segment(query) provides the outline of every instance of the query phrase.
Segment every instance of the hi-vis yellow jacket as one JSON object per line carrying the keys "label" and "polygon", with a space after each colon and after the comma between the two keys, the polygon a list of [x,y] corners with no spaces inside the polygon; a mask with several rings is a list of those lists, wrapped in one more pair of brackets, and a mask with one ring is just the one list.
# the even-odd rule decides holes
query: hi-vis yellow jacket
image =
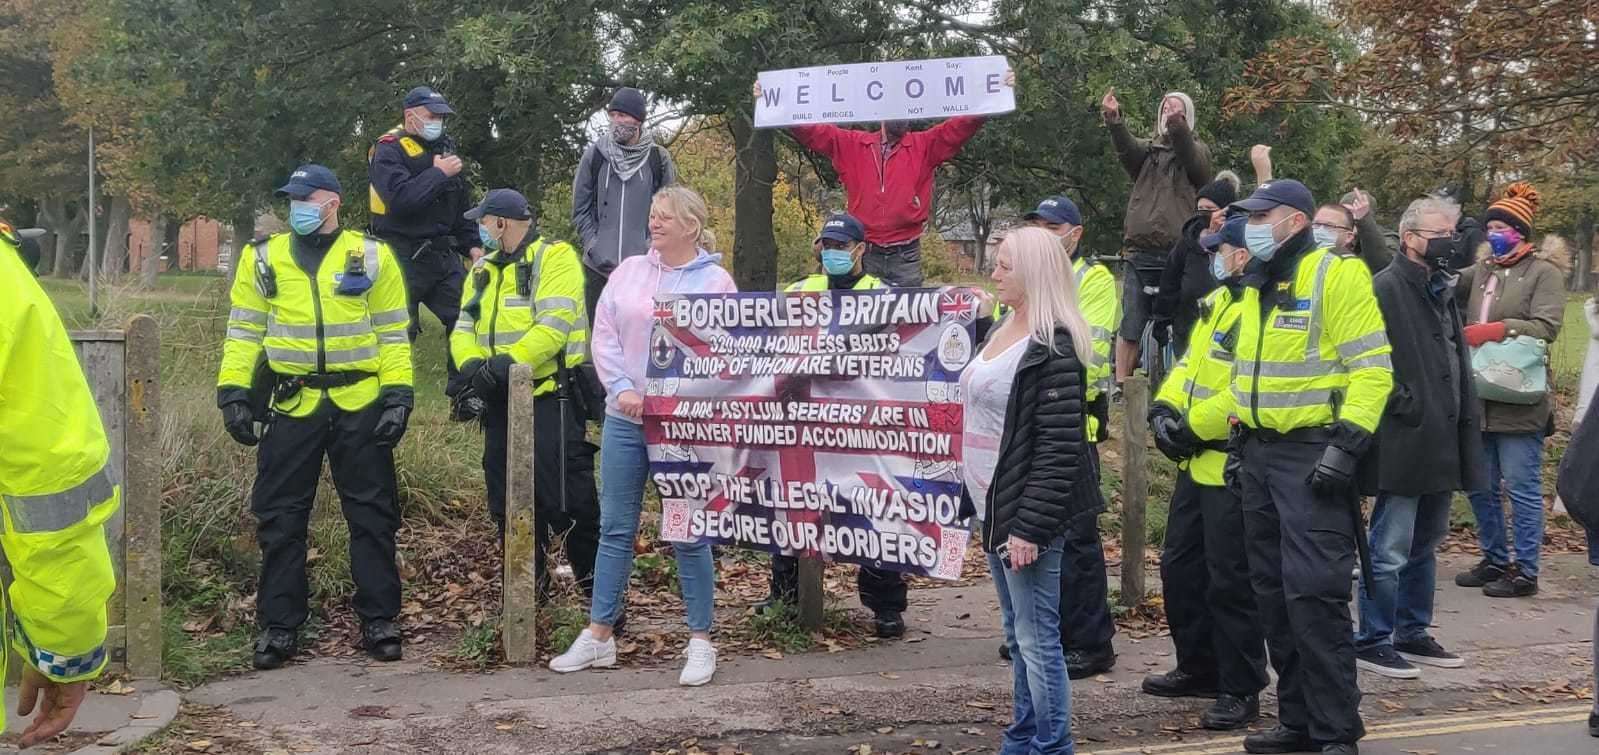
{"label": "hi-vis yellow jacket", "polygon": [[[413,377],[405,280],[389,248],[376,238],[345,229],[333,243],[313,276],[301,268],[291,252],[291,233],[281,233],[254,244],[242,253],[231,294],[232,306],[217,386],[250,389],[256,363],[263,352],[273,372],[287,376],[358,372],[372,375],[358,383],[321,391],[305,389],[273,408],[279,413],[293,417],[309,417],[326,397],[344,411],[360,411],[379,397],[382,387],[412,387]],[[346,295],[336,292],[351,260],[359,261],[372,281],[371,287],[362,294]],[[275,280],[275,291],[263,281],[268,269]]]}
{"label": "hi-vis yellow jacket", "polygon": [[[813,274],[797,281],[787,287],[786,292],[817,292],[829,290],[830,281],[828,276],[824,274]],[[869,274],[863,274],[858,280],[851,290],[868,290],[888,288],[881,280]]]}
{"label": "hi-vis yellow jacket", "polygon": [[[1155,400],[1172,408],[1187,420],[1190,430],[1202,441],[1211,444],[1226,440],[1229,434],[1232,406],[1230,388],[1242,308],[1225,285],[1211,292],[1200,304],[1201,317],[1192,330],[1184,355],[1168,375]],[[1188,471],[1196,484],[1216,487],[1224,484],[1225,451],[1208,448],[1178,465]]]}
{"label": "hi-vis yellow jacket", "polygon": [[[120,490],[108,465],[110,448],[94,398],[60,317],[22,261],[9,234],[0,234],[0,282],[7,294],[0,297],[0,547],[14,574],[7,601],[16,615],[12,622],[0,602],[0,631],[8,632],[11,646],[28,665],[54,681],[67,682],[97,677],[106,665],[107,600],[115,589],[115,577],[103,527],[120,503]],[[0,649],[0,676],[11,655]]]}
{"label": "hi-vis yellow jacket", "polygon": [[1292,280],[1278,284],[1277,303],[1269,312],[1261,312],[1260,291],[1246,287],[1240,301],[1241,327],[1232,383],[1233,411],[1247,427],[1282,432],[1326,426],[1343,419],[1368,432],[1375,432],[1393,384],[1391,357],[1384,320],[1373,291],[1371,273],[1361,258],[1336,254],[1324,247],[1307,252],[1298,264]]}
{"label": "hi-vis yellow jacket", "polygon": [[584,298],[585,277],[576,250],[567,242],[553,242],[540,238],[526,240],[519,251],[506,254],[503,250],[481,258],[473,268],[463,292],[460,314],[450,338],[451,353],[458,369],[470,361],[505,354],[533,368],[535,397],[556,390],[557,358],[562,358],[568,369],[576,368],[587,359],[590,324]]}

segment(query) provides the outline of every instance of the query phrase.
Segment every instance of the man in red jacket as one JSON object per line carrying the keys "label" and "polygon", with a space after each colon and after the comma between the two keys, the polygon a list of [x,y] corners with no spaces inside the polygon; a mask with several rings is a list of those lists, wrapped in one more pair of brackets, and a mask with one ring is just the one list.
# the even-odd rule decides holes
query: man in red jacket
{"label": "man in red jacket", "polygon": [[[908,121],[883,121],[876,132],[843,128],[830,124],[795,126],[787,130],[802,146],[828,157],[846,190],[847,211],[865,226],[868,245],[862,261],[865,271],[891,286],[914,287],[923,285],[920,241],[930,210],[934,172],[939,165],[955,156],[987,120],[981,116],[958,116],[921,131],[910,131]],[[1014,87],[1014,72],[1006,71],[1005,85]],[[754,97],[759,100],[762,90],[759,83],[754,84]]]}

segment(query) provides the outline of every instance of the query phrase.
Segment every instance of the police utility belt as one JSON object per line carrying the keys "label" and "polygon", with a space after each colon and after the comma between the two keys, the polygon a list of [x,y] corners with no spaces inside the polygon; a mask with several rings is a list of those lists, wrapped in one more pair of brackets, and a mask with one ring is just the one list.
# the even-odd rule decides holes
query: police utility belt
{"label": "police utility belt", "polygon": [[1329,444],[1336,438],[1332,425],[1325,426],[1295,429],[1287,432],[1282,432],[1266,428],[1254,429],[1240,425],[1240,433],[1245,438],[1253,438],[1266,443],[1277,443],[1281,442],[1298,443]]}

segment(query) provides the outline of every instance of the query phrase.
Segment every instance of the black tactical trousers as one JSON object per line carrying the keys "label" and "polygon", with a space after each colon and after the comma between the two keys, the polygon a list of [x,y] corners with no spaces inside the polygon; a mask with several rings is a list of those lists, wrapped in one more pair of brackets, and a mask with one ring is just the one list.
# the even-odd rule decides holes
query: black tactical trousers
{"label": "black tactical trousers", "polygon": [[419,243],[410,239],[396,238],[384,238],[392,249],[405,275],[408,294],[408,307],[411,319],[409,333],[413,342],[422,331],[419,316],[421,306],[425,305],[441,323],[444,329],[446,369],[449,378],[454,379],[456,372],[454,363],[449,354],[449,336],[458,318],[466,272],[462,258],[453,251],[428,248],[418,252]]}
{"label": "black tactical trousers", "polygon": [[[558,400],[552,394],[535,399],[534,438],[534,470],[535,578],[541,591],[547,589],[547,550],[555,537],[564,536],[565,555],[584,594],[591,594],[594,565],[599,539],[599,509],[594,470],[597,447],[586,440],[583,420],[577,407],[569,403],[564,430],[566,434],[566,501],[561,500],[560,432],[563,428]],[[503,539],[505,525],[508,417],[504,403],[490,403],[483,417],[485,440],[483,460],[489,511]]]}
{"label": "black tactical trousers", "polygon": [[1357,684],[1353,631],[1349,604],[1352,592],[1350,575],[1357,557],[1354,526],[1349,510],[1354,500],[1335,500],[1315,495],[1307,481],[1323,453],[1325,444],[1282,441],[1268,442],[1252,436],[1243,447],[1243,504],[1246,541],[1257,606],[1273,665],[1278,674],[1279,720],[1284,726],[1307,732],[1317,744],[1355,742],[1365,733],[1358,709],[1361,694]]}
{"label": "black tactical trousers", "polygon": [[[907,586],[901,572],[862,566],[858,570],[857,583],[861,604],[875,613],[884,612],[903,613],[907,608]],[[770,581],[772,595],[780,598],[791,606],[797,605],[797,597],[799,564],[797,558],[773,554]]]}
{"label": "black tactical trousers", "polygon": [[355,587],[354,608],[363,623],[378,619],[395,620],[401,608],[401,586],[395,558],[395,536],[400,524],[392,449],[376,446],[371,435],[383,410],[380,400],[357,412],[344,412],[325,397],[316,411],[306,418],[276,417],[258,447],[258,474],[252,492],[252,511],[257,520],[257,537],[262,559],[257,601],[258,626],[296,631],[307,618],[308,583],[306,569],[308,525],[325,455],[350,533],[349,562]]}
{"label": "black tactical trousers", "polygon": [[[1066,651],[1092,652],[1110,647],[1116,630],[1108,605],[1108,581],[1107,568],[1097,515],[1086,513],[1068,523],[1064,536],[1060,583],[1060,616],[1062,648]],[[1097,444],[1089,444],[1092,452],[1096,487],[1098,483],[1099,456]]]}
{"label": "black tactical trousers", "polygon": [[1165,608],[1175,647],[1178,668],[1197,678],[1216,681],[1218,691],[1239,696],[1254,695],[1264,688],[1267,682],[1264,638],[1256,610],[1245,543],[1242,503],[1222,486],[1197,485],[1186,470],[1178,476],[1170,506],[1160,565]]}

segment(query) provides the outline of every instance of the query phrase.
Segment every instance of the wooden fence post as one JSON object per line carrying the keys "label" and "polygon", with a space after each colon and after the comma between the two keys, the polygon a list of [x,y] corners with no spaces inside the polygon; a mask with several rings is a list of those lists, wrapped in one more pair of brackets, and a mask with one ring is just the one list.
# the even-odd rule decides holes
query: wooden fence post
{"label": "wooden fence post", "polygon": [[1123,389],[1124,405],[1122,440],[1121,535],[1122,552],[1120,605],[1130,608],[1137,606],[1142,600],[1145,590],[1144,558],[1146,549],[1146,506],[1149,487],[1147,440],[1147,418],[1150,402],[1149,378],[1139,371],[1126,379]]}
{"label": "wooden fence post", "polygon": [[122,482],[125,539],[125,623],[128,673],[135,678],[160,678],[162,671],[161,520],[162,470],[160,364],[160,336],[158,322],[148,315],[136,315],[127,322],[124,363],[127,396],[124,437],[124,478]]}
{"label": "wooden fence post", "polygon": [[534,569],[536,543],[534,524],[534,404],[532,371],[529,365],[516,364],[511,367],[508,400],[506,523],[503,547],[503,562],[501,635],[506,661],[515,664],[529,663],[536,658],[537,621],[537,593]]}
{"label": "wooden fence post", "polygon": [[800,626],[811,631],[818,631],[823,627],[824,619],[825,595],[823,589],[823,574],[825,563],[819,559],[801,557],[798,561],[799,567],[798,574],[797,609]]}

